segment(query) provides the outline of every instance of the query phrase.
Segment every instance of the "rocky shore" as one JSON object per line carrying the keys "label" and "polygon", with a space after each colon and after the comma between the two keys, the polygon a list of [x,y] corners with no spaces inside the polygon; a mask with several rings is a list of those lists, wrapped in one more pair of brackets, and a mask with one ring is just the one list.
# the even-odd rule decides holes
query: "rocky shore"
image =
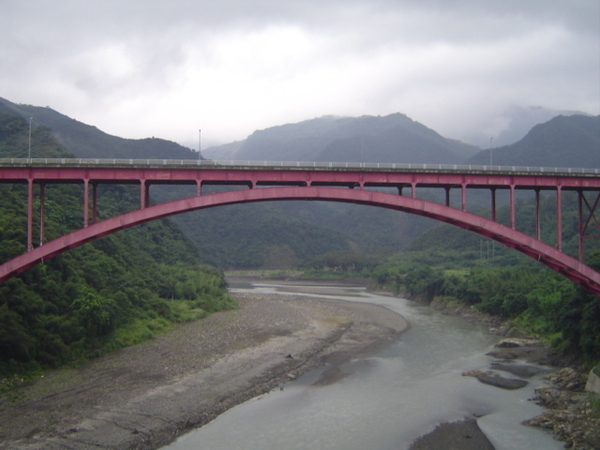
{"label": "rocky shore", "polygon": [[[536,340],[516,332],[516,337],[504,338],[496,345],[496,349],[487,354],[495,359],[490,365],[490,370],[467,370],[462,375],[475,377],[481,382],[505,389],[517,389],[527,384],[526,379],[538,372],[537,365],[559,368],[545,376],[546,384],[535,390],[535,395],[531,400],[546,408],[542,414],[524,422],[525,425],[543,428],[549,432],[557,439],[565,443],[565,447],[581,450],[600,450],[600,414],[597,406],[592,405],[593,399],[600,403],[600,396],[585,391],[588,375],[586,371],[569,367],[571,361],[563,355],[553,352],[550,347]],[[441,298],[429,305],[436,309],[474,321],[482,322],[490,325],[490,331],[501,336],[514,334],[507,325],[498,319],[481,313],[461,305],[449,305]],[[517,379],[504,377],[498,373],[503,372],[518,376]]]}
{"label": "rocky shore", "polygon": [[214,314],[202,320],[177,326],[173,331],[136,346],[117,351],[76,368],[49,372],[43,377],[0,398],[0,449],[155,449],[167,444],[184,432],[207,423],[225,410],[251,398],[266,392],[312,368],[326,363],[331,366],[320,382],[327,383],[335,379],[335,367],[362,352],[371,351],[397,337],[409,324],[399,315],[379,306],[295,296],[278,296],[242,294],[238,296],[239,309]]}

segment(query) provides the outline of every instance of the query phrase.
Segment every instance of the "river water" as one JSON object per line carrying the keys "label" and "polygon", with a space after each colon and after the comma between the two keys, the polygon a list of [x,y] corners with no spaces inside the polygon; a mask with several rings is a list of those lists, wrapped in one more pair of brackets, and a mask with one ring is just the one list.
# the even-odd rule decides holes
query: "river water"
{"label": "river water", "polygon": [[[521,425],[522,421],[542,413],[542,408],[527,400],[533,396],[535,388],[543,384],[542,374],[533,378],[527,387],[512,392],[480,383],[475,378],[460,376],[463,371],[471,369],[489,370],[491,359],[485,355],[499,339],[486,333],[486,327],[446,315],[404,299],[371,294],[360,288],[348,288],[341,297],[337,287],[331,298],[377,304],[399,313],[410,322],[411,328],[392,343],[379,352],[352,360],[342,367],[346,376],[332,385],[312,386],[323,369],[314,370],[276,390],[235,407],[208,424],[183,436],[165,449],[172,450],[231,450],[354,449],[389,450],[407,449],[414,439],[432,430],[439,423],[477,416],[479,426],[498,450],[529,449],[562,449],[563,445],[541,430]],[[271,284],[257,284],[243,288],[233,285],[232,291],[251,291],[257,293],[285,293],[290,287]]]}

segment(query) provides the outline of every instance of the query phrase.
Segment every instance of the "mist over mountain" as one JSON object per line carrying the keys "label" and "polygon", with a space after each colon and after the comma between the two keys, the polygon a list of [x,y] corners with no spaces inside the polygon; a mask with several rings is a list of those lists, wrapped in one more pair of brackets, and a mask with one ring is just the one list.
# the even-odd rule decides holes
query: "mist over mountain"
{"label": "mist over mountain", "polygon": [[577,115],[589,115],[581,111],[557,110],[536,106],[525,107],[517,106],[513,106],[500,113],[497,118],[495,126],[485,129],[474,129],[471,133],[458,137],[463,141],[469,144],[477,146],[483,149],[488,149],[491,145],[497,147],[511,145],[521,140],[528,133],[530,129],[539,124],[544,123],[560,115],[566,116]]}
{"label": "mist over mountain", "polygon": [[[519,166],[600,168],[600,116],[573,115],[571,116],[558,116],[545,123],[534,126],[523,139],[514,144],[492,149],[492,159],[493,165],[514,165]],[[490,149],[479,152],[465,162],[468,164],[490,164]]]}
{"label": "mist over mountain", "polygon": [[461,142],[444,138],[434,131],[402,114],[398,113],[386,116],[339,117],[327,116],[297,123],[278,126],[253,132],[233,154],[226,151],[221,156],[219,147],[211,149],[207,154],[216,159],[226,159],[225,155],[238,160],[305,161],[344,162],[419,163],[439,163],[456,164],[475,154],[479,149]]}

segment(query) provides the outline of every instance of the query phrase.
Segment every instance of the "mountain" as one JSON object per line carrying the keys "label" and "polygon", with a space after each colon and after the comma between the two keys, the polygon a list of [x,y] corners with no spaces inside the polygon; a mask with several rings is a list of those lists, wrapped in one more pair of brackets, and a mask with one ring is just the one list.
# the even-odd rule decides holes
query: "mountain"
{"label": "mountain", "polygon": [[[574,116],[558,116],[545,123],[534,126],[523,139],[512,145],[492,149],[493,165],[552,167],[567,167],[600,168],[600,116],[572,115]],[[490,150],[483,150],[467,160],[466,164],[486,165],[490,163]]]}
{"label": "mountain", "polygon": [[[467,143],[478,146],[483,149],[488,149],[491,144],[504,146],[513,144],[521,140],[528,133],[530,129],[539,124],[547,122],[557,116],[562,115],[566,116],[577,115],[588,115],[582,111],[561,110],[557,110],[536,106],[525,107],[517,106],[512,106],[501,112],[494,120],[496,124],[501,124],[501,129],[493,132],[487,126],[482,129],[474,127],[470,133],[460,136],[461,140]],[[494,138],[490,142],[490,136]]]}
{"label": "mountain", "polygon": [[[0,97],[0,113],[19,115],[27,119],[32,118],[32,126],[43,125],[51,129],[53,136],[63,145],[79,158],[156,159],[197,159],[198,154],[192,150],[170,141],[156,138],[150,138],[134,140],[121,138],[107,134],[95,127],[79,122],[48,107],[14,104]],[[31,155],[35,158],[35,152]]]}
{"label": "mountain", "polygon": [[408,163],[440,163],[455,164],[476,153],[477,148],[457,141],[447,139],[432,130],[402,114],[398,113],[386,116],[339,117],[327,116],[298,123],[278,126],[255,132],[242,142],[239,148],[233,155],[234,159],[243,160],[355,162]]}
{"label": "mountain", "polygon": [[580,111],[560,110],[556,110],[540,107],[523,107],[513,106],[506,112],[505,117],[508,121],[508,125],[498,136],[495,140],[500,145],[511,145],[523,139],[531,129],[537,125],[547,122],[558,116],[588,115]]}
{"label": "mountain", "polygon": [[[547,122],[534,126],[521,141],[511,145],[493,149],[493,165],[545,167],[600,168],[600,116],[572,115],[555,117]],[[409,244],[405,249],[419,251],[432,251],[460,249],[467,249],[477,254],[479,249],[485,254],[486,240],[465,231],[456,229],[447,225],[438,225],[420,236]],[[563,200],[563,221],[574,225],[564,229],[564,251],[574,257],[577,257],[577,242],[574,233],[577,220],[577,205],[574,193],[565,193]],[[556,242],[555,231],[555,199],[553,194],[542,194],[541,199],[542,223],[546,224],[542,231],[541,240],[552,245]],[[523,197],[518,203],[517,214],[517,226],[530,235],[536,234],[533,228],[534,203],[532,199]],[[490,150],[484,150],[466,161],[466,164],[489,165]],[[498,210],[498,220],[502,223],[508,223],[508,212],[505,207]],[[588,250],[600,248],[598,239],[590,239],[586,245]],[[496,245],[497,251],[496,255],[510,255],[504,247]]]}

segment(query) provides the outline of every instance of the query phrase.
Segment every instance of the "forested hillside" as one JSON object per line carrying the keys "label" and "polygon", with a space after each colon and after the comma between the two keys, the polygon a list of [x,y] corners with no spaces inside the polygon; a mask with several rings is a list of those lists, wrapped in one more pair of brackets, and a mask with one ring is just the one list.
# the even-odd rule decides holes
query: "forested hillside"
{"label": "forested hillside", "polygon": [[[562,276],[524,256],[497,250],[495,257],[490,249],[464,251],[459,249],[429,250],[403,252],[362,274],[371,277],[378,286],[386,286],[412,298],[452,311],[478,311],[509,321],[509,325],[519,331],[523,330],[546,341],[575,362],[581,362],[592,367],[600,360],[600,299]],[[597,251],[589,256],[587,263],[596,270],[600,270],[600,252]]]}
{"label": "forested hillside", "polygon": [[45,126],[54,139],[75,156],[81,158],[106,158],[163,159],[198,159],[198,153],[173,142],[152,137],[141,139],[125,139],[107,134],[93,126],[85,124],[64,115],[48,107],[41,107],[29,105],[16,105],[0,97],[0,113],[16,115],[26,118],[31,118],[34,126]]}
{"label": "forested hillside", "polygon": [[[234,306],[228,294],[222,273],[208,266],[201,265],[193,246],[170,221],[162,219],[102,238],[53,258],[0,285],[0,376],[59,365],[146,339],[175,321],[192,320],[217,310]],[[24,185],[0,184],[0,264],[24,252],[26,239],[26,189]],[[50,240],[80,227],[82,223],[82,186],[50,185],[45,188],[46,238]],[[0,158],[27,156],[29,123],[20,116],[0,114]],[[102,189],[98,201],[101,218],[115,215],[134,208],[139,200],[137,190],[121,186]],[[48,128],[39,126],[32,129],[32,155],[48,157],[68,157],[72,156],[54,140]]]}

